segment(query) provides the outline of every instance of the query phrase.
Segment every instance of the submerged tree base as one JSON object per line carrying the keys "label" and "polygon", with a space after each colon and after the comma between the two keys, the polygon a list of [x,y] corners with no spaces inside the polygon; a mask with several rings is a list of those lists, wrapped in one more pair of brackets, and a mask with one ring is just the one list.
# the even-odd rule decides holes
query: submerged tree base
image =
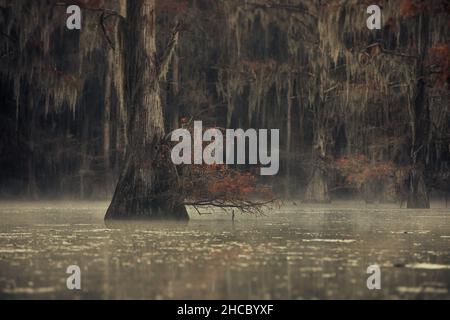
{"label": "submerged tree base", "polygon": [[327,180],[324,172],[320,169],[315,169],[312,178],[309,183],[306,190],[305,196],[304,203],[330,203],[331,199],[329,195]]}
{"label": "submerged tree base", "polygon": [[410,174],[409,182],[410,186],[409,195],[407,201],[407,209],[430,209],[430,202],[428,192],[422,172],[413,170]]}
{"label": "submerged tree base", "polygon": [[105,217],[105,220],[189,220],[189,216],[181,198],[174,188],[176,185],[176,172],[167,164],[158,165],[158,152],[156,152],[156,157],[151,158],[149,153],[130,155],[118,184],[112,201]]}
{"label": "submerged tree base", "polygon": [[[118,220],[116,221],[124,220],[128,221],[133,220],[144,220],[148,221],[152,220],[157,221],[167,220],[178,221],[189,221],[189,216],[186,209],[183,205],[175,207],[168,206],[164,207],[151,205],[146,208],[142,207],[139,212],[134,211],[130,211],[126,209],[120,208],[109,208],[105,217],[105,220],[109,221]],[[129,214],[132,212],[134,214]]]}
{"label": "submerged tree base", "polygon": [[190,219],[185,206],[178,204],[164,203],[161,201],[140,199],[142,200],[136,200],[136,198],[131,197],[121,200],[114,198],[105,216],[105,220],[169,220],[186,221]]}
{"label": "submerged tree base", "polygon": [[156,202],[132,201],[134,200],[130,199],[118,204],[114,200],[108,210],[105,217],[105,220],[164,220],[187,221],[189,220],[189,215],[184,205],[173,205]]}

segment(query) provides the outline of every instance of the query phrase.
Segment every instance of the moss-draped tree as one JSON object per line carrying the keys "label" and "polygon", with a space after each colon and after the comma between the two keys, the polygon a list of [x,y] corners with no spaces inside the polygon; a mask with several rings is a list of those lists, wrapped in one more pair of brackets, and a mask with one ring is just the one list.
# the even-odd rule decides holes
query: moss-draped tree
{"label": "moss-draped tree", "polygon": [[126,97],[129,118],[128,143],[123,170],[118,182],[113,198],[106,215],[106,219],[135,218],[161,218],[188,219],[188,215],[182,199],[176,191],[178,184],[176,168],[172,165],[164,146],[165,132],[163,114],[161,103],[159,81],[165,70],[175,43],[178,31],[174,31],[174,37],[162,61],[158,61],[156,43],[156,11],[155,0],[134,0],[128,1],[127,8],[125,46]]}

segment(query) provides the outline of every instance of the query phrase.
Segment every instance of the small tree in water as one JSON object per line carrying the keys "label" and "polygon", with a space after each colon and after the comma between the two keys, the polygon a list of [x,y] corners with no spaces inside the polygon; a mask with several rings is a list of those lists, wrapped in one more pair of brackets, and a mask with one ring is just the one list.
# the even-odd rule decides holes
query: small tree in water
{"label": "small tree in water", "polygon": [[275,203],[275,197],[270,186],[260,183],[256,174],[249,171],[242,171],[233,169],[226,165],[194,165],[185,167],[182,183],[186,205],[193,206],[199,214],[202,214],[202,208],[218,208],[228,213],[231,212],[233,215],[236,210],[243,213],[254,214],[261,214],[265,208],[268,208]]}

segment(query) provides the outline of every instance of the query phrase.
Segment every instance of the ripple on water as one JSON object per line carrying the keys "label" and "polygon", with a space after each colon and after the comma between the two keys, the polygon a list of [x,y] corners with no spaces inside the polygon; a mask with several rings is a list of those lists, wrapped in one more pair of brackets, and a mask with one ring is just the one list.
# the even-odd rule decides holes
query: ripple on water
{"label": "ripple on water", "polygon": [[0,254],[9,254],[26,253],[36,253],[39,251],[30,249],[14,248],[0,248]]}
{"label": "ripple on water", "polygon": [[412,294],[446,294],[448,293],[448,289],[443,287],[431,287],[427,286],[423,287],[407,287],[401,286],[403,287],[397,287],[396,289],[399,293]]}
{"label": "ripple on water", "polygon": [[56,291],[56,287],[43,287],[39,288],[27,287],[14,287],[16,288],[2,289],[3,293],[7,294],[16,295],[26,295],[41,294],[45,294],[52,293]]}
{"label": "ripple on water", "polygon": [[353,239],[304,239],[301,241],[306,242],[317,242],[334,243],[342,243],[346,244],[347,243],[353,243],[357,241]]}
{"label": "ripple on water", "polygon": [[421,269],[436,270],[449,269],[450,271],[450,265],[437,264],[427,263],[416,263],[412,264],[408,264],[407,263],[406,268],[417,269]]}

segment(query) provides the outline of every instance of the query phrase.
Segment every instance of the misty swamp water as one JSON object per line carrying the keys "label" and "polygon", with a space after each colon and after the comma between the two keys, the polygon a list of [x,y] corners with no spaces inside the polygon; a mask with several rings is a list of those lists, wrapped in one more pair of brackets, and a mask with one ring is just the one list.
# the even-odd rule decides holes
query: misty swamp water
{"label": "misty swamp water", "polygon": [[[392,206],[355,207],[355,203],[344,203],[325,206],[287,206],[258,218],[237,215],[234,224],[230,217],[219,213],[200,217],[191,212],[192,220],[188,223],[117,223],[105,226],[103,218],[108,203],[17,203],[8,202],[0,204],[0,298],[7,299],[260,299],[406,299],[411,298],[450,299],[450,209],[414,210],[399,209]],[[69,291],[66,286],[66,268],[77,264],[81,269],[82,287],[81,291]],[[368,290],[366,283],[368,277],[367,268],[375,263],[381,267],[381,290]]]}

